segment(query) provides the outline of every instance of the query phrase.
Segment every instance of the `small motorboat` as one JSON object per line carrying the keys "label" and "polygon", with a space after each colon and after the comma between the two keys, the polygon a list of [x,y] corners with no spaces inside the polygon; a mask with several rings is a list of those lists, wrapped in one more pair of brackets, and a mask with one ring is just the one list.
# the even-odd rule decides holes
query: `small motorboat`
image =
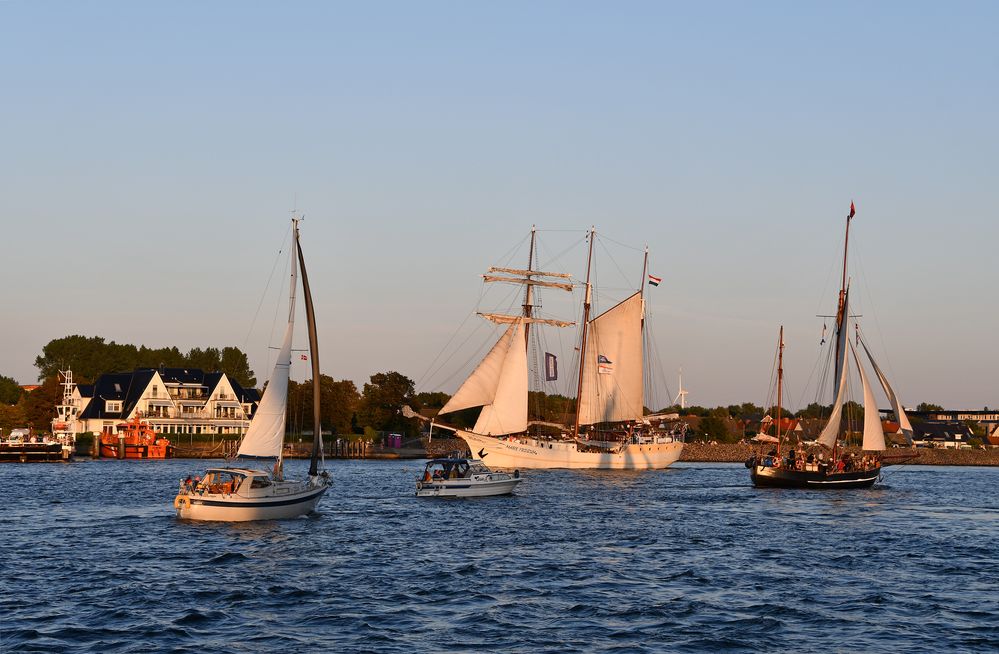
{"label": "small motorboat", "polygon": [[518,470],[512,474],[492,471],[479,460],[460,458],[439,458],[428,461],[423,474],[416,483],[416,497],[479,497],[510,494],[522,480]]}

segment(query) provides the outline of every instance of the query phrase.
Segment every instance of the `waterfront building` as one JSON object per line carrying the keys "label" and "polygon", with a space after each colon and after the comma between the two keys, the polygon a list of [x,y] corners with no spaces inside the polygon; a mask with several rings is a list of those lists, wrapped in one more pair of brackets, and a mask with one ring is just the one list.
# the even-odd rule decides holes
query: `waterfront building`
{"label": "waterfront building", "polygon": [[246,389],[223,372],[205,372],[199,369],[169,368],[137,369],[131,372],[103,374],[91,385],[77,385],[73,398],[80,406],[78,431],[82,432],[103,433],[117,433],[119,424],[136,417],[146,420],[157,433],[184,435],[236,435],[244,433],[260,399],[256,389]]}

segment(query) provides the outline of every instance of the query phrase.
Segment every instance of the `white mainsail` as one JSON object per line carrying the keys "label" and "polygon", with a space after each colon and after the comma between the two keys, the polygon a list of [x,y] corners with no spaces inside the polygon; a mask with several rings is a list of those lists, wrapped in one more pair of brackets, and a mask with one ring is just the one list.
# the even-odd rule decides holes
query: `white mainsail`
{"label": "white mainsail", "polygon": [[848,359],[847,355],[848,341],[848,292],[844,296],[842,308],[842,323],[837,335],[838,345],[838,352],[837,368],[840,377],[835,381],[837,390],[829,419],[816,441],[829,448],[834,447],[838,437],[842,415],[842,407],[845,400],[848,370]]}
{"label": "white mainsail", "polygon": [[292,238],[291,277],[288,322],[281,347],[277,356],[274,368],[260,402],[236,456],[271,457],[281,458],[285,434],[289,378],[291,362],[291,350],[294,327],[295,303],[298,273],[297,264],[297,245]]}
{"label": "white mainsail", "polygon": [[859,356],[852,342],[850,347],[856,363],[862,384],[864,399],[864,425],[862,449],[866,451],[881,451],[886,449],[883,430],[873,391]]}
{"label": "white mainsail", "polygon": [[861,343],[874,370],[889,400],[893,410],[898,419],[901,430],[909,443],[912,442],[913,429],[902,406],[888,381],[871,354],[865,342],[861,338]]}
{"label": "white mainsail", "polygon": [[524,319],[519,319],[511,324],[479,365],[439,412],[445,414],[464,409],[479,406],[483,407],[473,432],[486,435],[495,435],[517,433],[527,429],[528,372],[526,342],[523,329]]}
{"label": "white mainsail", "polygon": [[580,396],[579,425],[585,425],[606,422],[637,420],[643,417],[643,360],[642,337],[643,301],[641,292],[637,292],[591,321],[589,326],[590,332],[582,359],[583,372]]}

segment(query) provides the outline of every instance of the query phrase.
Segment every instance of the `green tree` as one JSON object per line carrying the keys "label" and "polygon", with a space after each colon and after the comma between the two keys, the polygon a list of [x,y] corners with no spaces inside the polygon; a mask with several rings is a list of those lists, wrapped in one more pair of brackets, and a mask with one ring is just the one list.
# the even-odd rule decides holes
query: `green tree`
{"label": "green tree", "polygon": [[256,386],[257,381],[253,371],[250,367],[246,353],[242,352],[238,347],[226,347],[222,348],[219,370],[225,373],[245,388],[252,388]]}
{"label": "green tree", "polygon": [[[320,410],[323,430],[332,432],[339,435],[352,433],[354,420],[360,399],[355,384],[349,380],[337,381],[326,375],[320,375]],[[312,381],[308,380],[302,383],[291,381],[289,385],[288,414],[288,430],[293,433],[314,430],[313,417],[313,400]]]}
{"label": "green tree", "polygon": [[23,390],[16,380],[10,377],[0,375],[0,404],[11,405],[16,405],[23,394]]}
{"label": "green tree", "polygon": [[723,442],[730,442],[734,440],[727,427],[726,421],[723,417],[716,415],[709,415],[700,419],[700,429],[704,436],[705,440]]}
{"label": "green tree", "polygon": [[24,403],[22,402],[15,405],[9,405],[4,403],[0,403],[0,432],[9,433],[11,429],[27,426],[27,419],[24,410]]}
{"label": "green tree", "polygon": [[62,398],[62,389],[58,376],[54,375],[45,379],[40,387],[24,395],[21,402],[27,423],[37,431],[50,431],[52,419],[56,416],[55,407]]}
{"label": "green tree", "polygon": [[917,405],[916,410],[918,412],[940,412],[945,411],[943,407],[939,405],[924,402]]}
{"label": "green tree", "polygon": [[176,346],[153,349],[143,346],[137,347],[131,344],[107,343],[104,338],[73,335],[49,341],[43,348],[42,354],[36,357],[35,365],[39,370],[39,381],[55,375],[61,370],[72,369],[78,379],[95,379],[103,373],[130,371],[137,368],[180,367],[225,372],[244,387],[251,388],[257,384],[245,353],[234,347],[216,348],[191,348],[187,354],[182,354]]}
{"label": "green tree", "polygon": [[395,431],[415,438],[419,433],[419,426],[417,420],[404,418],[401,413],[401,407],[406,404],[414,404],[415,389],[413,381],[404,375],[395,371],[371,375],[370,382],[364,385],[358,412],[359,424],[380,431]]}
{"label": "green tree", "polygon": [[829,415],[831,409],[831,405],[824,405],[813,402],[808,405],[797,413],[797,417],[802,418],[821,418]]}

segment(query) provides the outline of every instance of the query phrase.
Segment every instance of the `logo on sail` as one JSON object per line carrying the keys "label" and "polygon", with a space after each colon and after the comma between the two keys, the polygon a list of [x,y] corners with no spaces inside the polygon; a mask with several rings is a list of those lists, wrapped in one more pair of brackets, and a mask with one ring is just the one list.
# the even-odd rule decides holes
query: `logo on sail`
{"label": "logo on sail", "polygon": [[601,354],[598,354],[597,361],[599,374],[609,374],[613,373],[613,362],[611,361],[605,356]]}

